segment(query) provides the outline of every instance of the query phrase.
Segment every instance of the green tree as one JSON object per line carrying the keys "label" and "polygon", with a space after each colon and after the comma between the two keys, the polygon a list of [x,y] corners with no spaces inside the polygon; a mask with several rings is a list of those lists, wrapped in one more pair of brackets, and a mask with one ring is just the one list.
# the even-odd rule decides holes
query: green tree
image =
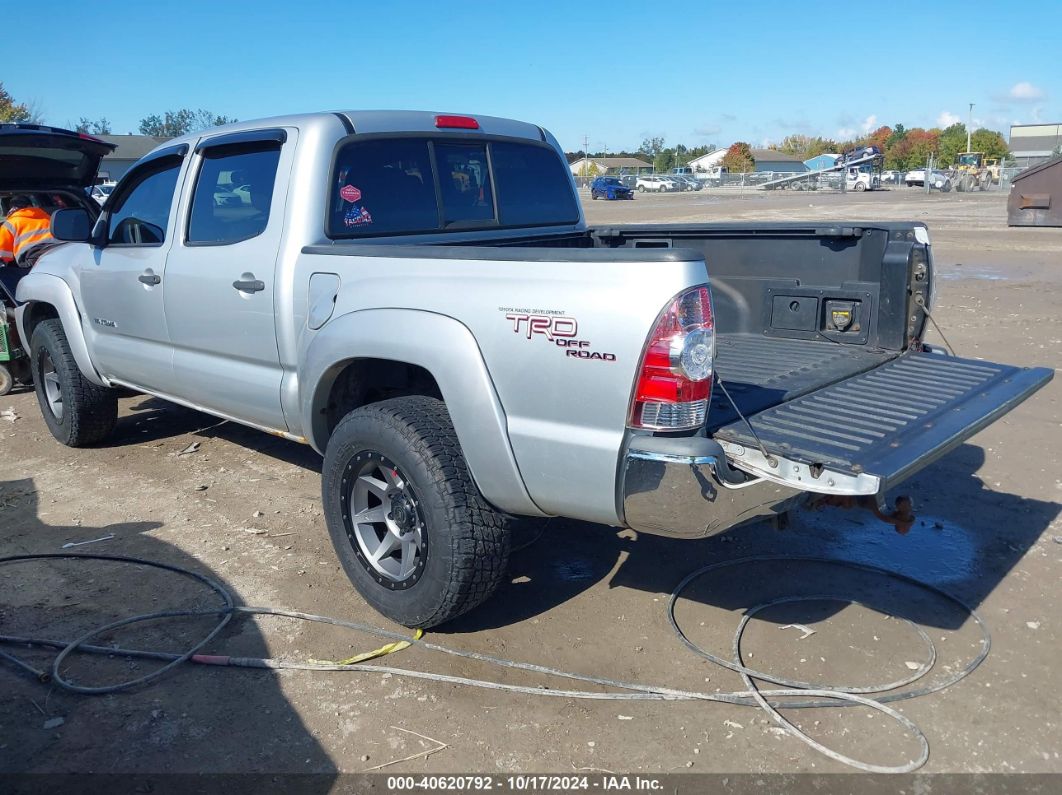
{"label": "green tree", "polygon": [[13,98],[0,81],[0,123],[8,123],[29,121],[33,115],[30,108],[25,104],[16,103]]}
{"label": "green tree", "polygon": [[893,126],[891,133],[886,141],[885,151],[894,146],[905,138],[907,133],[906,128],[901,124],[898,123]]}
{"label": "green tree", "polygon": [[667,172],[677,164],[676,151],[672,149],[664,149],[655,156],[653,160],[654,170],[657,172]]}
{"label": "green tree", "polygon": [[959,153],[966,151],[967,131],[965,124],[958,122],[949,126],[940,132],[938,155],[940,164],[943,167],[954,165]]}
{"label": "green tree", "polygon": [[736,142],[728,148],[726,155],[722,158],[722,165],[727,168],[730,173],[743,173],[752,172],[755,168],[755,159],[753,158],[749,144],[744,142]]}
{"label": "green tree", "polygon": [[807,135],[795,134],[782,139],[782,143],[769,147],[778,151],[798,157],[802,160],[806,160],[828,152],[834,152],[838,146],[832,140]]}
{"label": "green tree", "polygon": [[654,160],[663,151],[665,140],[663,137],[651,137],[643,139],[639,149],[639,153],[647,156]]}
{"label": "green tree", "polygon": [[719,148],[713,144],[709,144],[689,149],[687,153],[689,160],[695,159],[704,155],[715,151]]}
{"label": "green tree", "polygon": [[91,121],[85,117],[81,117],[76,127],[76,132],[98,135],[110,134],[112,131],[109,121],[104,117],[94,121]]}
{"label": "green tree", "polygon": [[156,113],[141,120],[139,124],[139,132],[144,135],[150,135],[160,137],[175,137],[207,128],[237,121],[237,119],[218,115],[203,109],[196,111],[186,108],[173,111],[166,111],[161,117]]}
{"label": "green tree", "polygon": [[971,136],[971,143],[972,151],[984,153],[986,158],[997,158],[1001,161],[1009,155],[1009,148],[1004,137],[1000,132],[989,130],[985,128],[981,128],[974,131]]}

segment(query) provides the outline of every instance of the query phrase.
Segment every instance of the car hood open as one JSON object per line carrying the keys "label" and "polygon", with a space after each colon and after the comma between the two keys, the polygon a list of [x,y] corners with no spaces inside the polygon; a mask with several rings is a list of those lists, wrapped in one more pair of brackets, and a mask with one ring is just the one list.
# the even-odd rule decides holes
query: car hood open
{"label": "car hood open", "polygon": [[84,134],[58,128],[32,124],[0,124],[0,191],[28,191],[67,189],[83,189],[94,184],[103,156],[116,149],[114,145]]}

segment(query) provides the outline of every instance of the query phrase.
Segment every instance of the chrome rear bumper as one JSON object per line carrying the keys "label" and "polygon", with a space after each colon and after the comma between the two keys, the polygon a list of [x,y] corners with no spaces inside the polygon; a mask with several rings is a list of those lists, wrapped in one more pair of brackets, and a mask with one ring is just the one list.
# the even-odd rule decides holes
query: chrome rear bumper
{"label": "chrome rear bumper", "polygon": [[737,485],[727,481],[739,481],[743,476],[735,477],[719,444],[713,440],[699,437],[689,438],[633,437],[628,444],[622,471],[622,508],[626,525],[636,531],[678,538],[699,538],[716,534],[745,523],[782,513],[799,505],[808,495],[805,491],[762,479],[751,479]]}

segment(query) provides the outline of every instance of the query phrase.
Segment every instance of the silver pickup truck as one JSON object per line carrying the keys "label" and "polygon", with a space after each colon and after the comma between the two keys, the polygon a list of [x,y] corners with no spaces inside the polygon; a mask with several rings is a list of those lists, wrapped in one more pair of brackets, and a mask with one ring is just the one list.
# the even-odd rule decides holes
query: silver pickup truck
{"label": "silver pickup truck", "polygon": [[1051,379],[1053,372],[937,355],[920,342],[934,290],[930,238],[922,224],[863,222],[667,225],[588,228],[557,139],[536,125],[498,118],[418,112],[337,112],[276,118],[221,127],[168,142],[137,163],[114,190],[97,218],[88,206],[57,210],[52,235],[67,242],[44,255],[17,287],[19,336],[27,341],[41,410],[56,439],[73,447],[101,442],[116,424],[117,387],[148,393],[312,446],[323,455],[322,496],[334,550],[356,588],[379,612],[410,627],[429,627],[454,618],[488,598],[506,573],[511,516],[562,516],[680,538],[701,537],[790,510],[813,495],[873,500],[1020,403]]}

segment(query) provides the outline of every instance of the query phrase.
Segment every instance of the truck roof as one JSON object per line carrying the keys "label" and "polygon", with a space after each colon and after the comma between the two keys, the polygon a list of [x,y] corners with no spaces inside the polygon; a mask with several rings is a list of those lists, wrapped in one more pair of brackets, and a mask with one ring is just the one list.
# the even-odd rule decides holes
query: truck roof
{"label": "truck roof", "polygon": [[338,121],[355,133],[394,133],[417,132],[432,133],[441,131],[436,124],[436,117],[442,115],[454,115],[474,118],[479,126],[478,130],[460,130],[467,133],[497,135],[547,142],[557,146],[555,139],[538,125],[499,117],[476,114],[458,114],[442,111],[376,110],[342,110],[278,116],[237,122],[196,132],[167,141],[158,148],[164,148],[183,143],[193,145],[206,135],[252,130],[267,127],[296,127],[301,131],[330,128]]}

